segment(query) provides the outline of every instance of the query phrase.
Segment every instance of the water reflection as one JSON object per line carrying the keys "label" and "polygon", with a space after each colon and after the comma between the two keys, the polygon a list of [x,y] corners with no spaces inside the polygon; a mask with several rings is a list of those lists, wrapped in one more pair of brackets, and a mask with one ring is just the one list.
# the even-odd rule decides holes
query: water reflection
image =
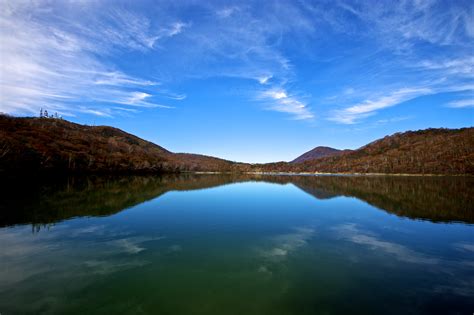
{"label": "water reflection", "polygon": [[143,177],[90,177],[11,182],[4,186],[5,198],[1,199],[0,258],[0,312],[7,314],[227,314],[407,314],[455,314],[468,313],[473,309],[474,279],[474,242],[472,210],[472,178],[424,177],[249,176],[188,174],[179,176]]}
{"label": "water reflection", "polygon": [[282,184],[292,184],[318,199],[324,200],[340,196],[355,197],[389,213],[408,218],[428,220],[434,222],[455,222],[474,223],[474,177],[406,177],[384,176],[309,176],[233,175],[187,174],[185,175],[109,177],[76,177],[48,179],[33,179],[1,183],[5,198],[0,199],[0,226],[10,226],[20,224],[32,224],[35,231],[50,224],[75,217],[86,216],[107,216],[160,196],[170,191],[194,190],[215,187],[238,182],[255,181]]}

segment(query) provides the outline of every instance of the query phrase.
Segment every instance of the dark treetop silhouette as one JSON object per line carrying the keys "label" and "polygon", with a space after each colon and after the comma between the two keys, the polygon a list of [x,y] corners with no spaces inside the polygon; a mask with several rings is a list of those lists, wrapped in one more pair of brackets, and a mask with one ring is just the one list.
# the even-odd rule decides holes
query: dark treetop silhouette
{"label": "dark treetop silhouette", "polygon": [[184,174],[178,175],[170,174],[161,176],[98,176],[53,178],[49,181],[39,180],[11,182],[1,181],[6,197],[0,200],[0,226],[7,226],[19,224],[33,224],[34,228],[79,216],[103,216],[113,214],[141,203],[158,197],[169,191],[204,189],[244,181],[262,181],[280,184],[292,184],[318,199],[326,199],[339,196],[356,197],[378,208],[398,216],[428,220],[435,222],[458,222],[474,223],[474,177],[405,177],[383,176],[288,176],[229,174]]}

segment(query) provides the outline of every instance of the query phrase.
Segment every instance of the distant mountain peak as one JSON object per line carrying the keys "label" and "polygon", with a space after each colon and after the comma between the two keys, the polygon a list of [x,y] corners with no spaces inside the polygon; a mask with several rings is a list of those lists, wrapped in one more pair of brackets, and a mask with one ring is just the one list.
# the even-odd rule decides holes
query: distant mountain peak
{"label": "distant mountain peak", "polygon": [[348,150],[340,150],[333,148],[325,146],[318,146],[307,152],[298,157],[289,163],[299,163],[324,157],[326,157],[338,155]]}

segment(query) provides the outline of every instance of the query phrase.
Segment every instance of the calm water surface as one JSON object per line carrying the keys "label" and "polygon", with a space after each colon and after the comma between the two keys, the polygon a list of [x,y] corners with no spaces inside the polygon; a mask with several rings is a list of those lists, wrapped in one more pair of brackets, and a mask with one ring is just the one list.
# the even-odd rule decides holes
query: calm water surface
{"label": "calm water surface", "polygon": [[291,176],[263,176],[189,175],[185,176],[105,178],[72,178],[43,181],[30,179],[17,183],[3,183],[4,196],[0,202],[0,314],[195,314],[473,314],[474,307],[474,178],[459,178]]}

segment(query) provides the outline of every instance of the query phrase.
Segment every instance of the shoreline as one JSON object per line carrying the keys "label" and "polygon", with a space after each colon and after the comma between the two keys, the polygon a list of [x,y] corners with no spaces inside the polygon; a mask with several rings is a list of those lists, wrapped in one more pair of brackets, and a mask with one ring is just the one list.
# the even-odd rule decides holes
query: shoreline
{"label": "shoreline", "polygon": [[287,172],[269,171],[265,172],[261,171],[193,171],[167,172],[144,170],[138,170],[102,171],[94,171],[62,170],[50,169],[46,170],[34,170],[10,171],[0,170],[0,174],[5,179],[13,179],[17,178],[51,176],[55,177],[72,176],[155,176],[192,174],[199,175],[242,175],[265,176],[350,176],[379,177],[383,176],[402,177],[474,177],[474,174],[457,174],[405,173],[342,173],[320,172]]}
{"label": "shoreline", "polygon": [[208,174],[210,175],[215,174],[215,175],[222,174],[237,174],[260,175],[287,176],[389,176],[412,177],[429,177],[452,176],[456,176],[473,177],[473,174],[428,174],[394,173],[340,173],[318,172],[240,172],[220,172],[208,171],[210,172],[203,171],[198,172],[184,172],[182,173],[201,174],[203,175]]}

